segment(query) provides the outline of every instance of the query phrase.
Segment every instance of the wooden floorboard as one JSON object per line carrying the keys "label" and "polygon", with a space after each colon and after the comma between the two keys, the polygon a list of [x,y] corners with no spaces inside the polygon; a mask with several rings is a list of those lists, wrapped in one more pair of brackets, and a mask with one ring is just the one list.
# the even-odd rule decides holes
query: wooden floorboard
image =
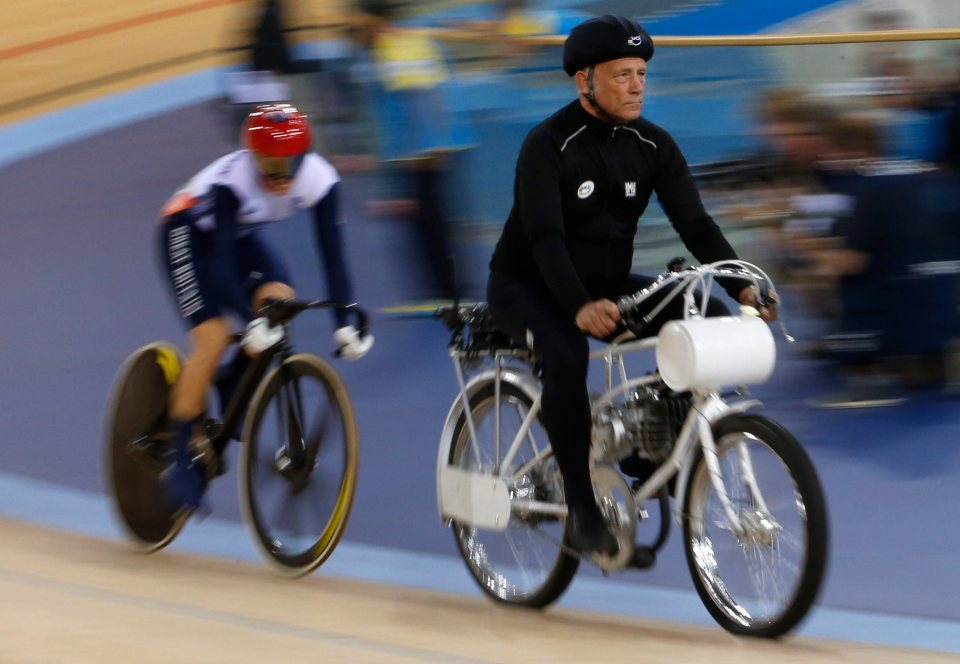
{"label": "wooden floorboard", "polygon": [[[87,0],[68,4],[57,0],[40,0],[29,3],[6,3],[4,37],[0,51],[0,124],[17,121],[34,115],[200,69],[243,61],[247,54],[228,51],[234,47],[250,43],[252,26],[261,0],[139,0],[135,3],[118,0]],[[289,2],[287,27],[336,24],[343,21],[345,2],[336,1],[323,3]],[[317,38],[318,32],[291,34],[292,41]]]}

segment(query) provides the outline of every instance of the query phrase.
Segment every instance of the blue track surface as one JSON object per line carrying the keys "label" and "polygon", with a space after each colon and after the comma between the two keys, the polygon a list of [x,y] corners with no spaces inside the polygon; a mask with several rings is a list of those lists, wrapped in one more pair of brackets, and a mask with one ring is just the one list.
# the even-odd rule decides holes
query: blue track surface
{"label": "blue track surface", "polygon": [[[114,373],[131,349],[160,337],[182,343],[182,333],[155,266],[152,238],[157,210],[170,192],[199,167],[233,147],[234,133],[214,102],[198,103],[196,84],[180,98],[173,83],[162,94],[166,105],[147,117],[139,111],[158,95],[155,88],[4,129],[0,146],[0,279],[4,285],[0,391],[0,513],[115,537],[108,517],[101,468],[102,414]],[[783,346],[775,380],[756,391],[769,411],[805,442],[821,474],[828,497],[833,538],[828,577],[819,608],[804,627],[804,633],[960,651],[960,579],[955,562],[960,530],[954,527],[955,504],[960,503],[960,419],[956,402],[939,395],[915,394],[907,406],[879,411],[824,412],[807,408],[802,401],[830,386],[827,376]],[[353,517],[344,542],[324,572],[475,592],[436,513],[434,478],[437,439],[455,388],[440,324],[428,319],[401,320],[378,316],[374,321],[377,344],[372,354],[357,364],[338,363],[356,401],[362,440],[361,476]],[[369,217],[365,205],[376,185],[371,175],[346,177],[346,238],[361,302],[373,310],[411,300],[417,292],[411,264],[416,260],[409,229],[401,222]],[[610,577],[583,572],[563,601],[571,605],[708,624],[709,620],[693,594],[676,535],[654,571]],[[211,493],[216,518],[192,525],[175,545],[244,558],[252,549],[241,531],[232,475],[217,481]],[[272,239],[289,260],[302,295],[323,293],[304,217],[271,228]],[[319,315],[296,328],[302,349],[329,353],[331,322]],[[464,247],[471,283],[479,283],[488,246],[481,242]]]}

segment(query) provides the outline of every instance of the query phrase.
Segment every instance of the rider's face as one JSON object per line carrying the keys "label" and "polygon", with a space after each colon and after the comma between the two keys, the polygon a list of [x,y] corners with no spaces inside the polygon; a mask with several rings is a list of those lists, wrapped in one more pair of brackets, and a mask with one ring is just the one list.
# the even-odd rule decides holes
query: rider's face
{"label": "rider's face", "polygon": [[280,196],[286,195],[290,191],[296,171],[299,167],[302,157],[288,158],[272,158],[259,155],[254,155],[260,170],[261,180],[261,186],[270,193]]}
{"label": "rider's face", "polygon": [[[592,80],[594,94],[598,105],[610,118],[619,122],[628,122],[636,119],[641,115],[647,69],[647,64],[645,59],[630,57],[600,63],[594,67]],[[579,94],[587,94],[590,83],[587,70],[576,73],[577,86]]]}

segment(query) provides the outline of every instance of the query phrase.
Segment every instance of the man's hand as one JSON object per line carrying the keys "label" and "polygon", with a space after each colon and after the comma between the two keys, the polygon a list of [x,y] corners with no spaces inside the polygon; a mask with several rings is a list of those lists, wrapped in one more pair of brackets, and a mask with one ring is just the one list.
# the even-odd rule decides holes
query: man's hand
{"label": "man's hand", "polygon": [[616,330],[618,324],[621,320],[621,316],[616,304],[606,298],[584,304],[576,314],[576,324],[580,330],[600,339],[606,338]]}
{"label": "man's hand", "polygon": [[[762,320],[768,323],[777,320],[778,314],[776,304],[770,305],[761,305],[758,292],[754,287],[748,286],[741,291],[738,298],[741,305],[751,307],[757,311]],[[771,290],[768,295],[775,303],[779,303],[779,298],[775,292]]]}

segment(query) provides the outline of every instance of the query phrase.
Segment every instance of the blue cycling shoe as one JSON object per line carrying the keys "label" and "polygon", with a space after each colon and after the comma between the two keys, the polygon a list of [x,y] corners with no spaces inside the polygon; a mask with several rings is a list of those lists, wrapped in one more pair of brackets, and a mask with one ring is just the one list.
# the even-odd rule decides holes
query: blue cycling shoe
{"label": "blue cycling shoe", "polygon": [[200,462],[196,461],[188,454],[179,452],[175,453],[174,462],[166,470],[161,479],[168,503],[171,509],[176,510],[183,509],[194,512],[203,506],[203,498],[206,487],[206,470]]}
{"label": "blue cycling shoe", "polygon": [[193,427],[192,423],[175,423],[175,438],[173,442],[172,463],[163,472],[160,479],[169,508],[174,511],[184,510],[188,512],[193,512],[204,508],[203,499],[207,483],[207,471],[202,461],[194,452],[190,443]]}

